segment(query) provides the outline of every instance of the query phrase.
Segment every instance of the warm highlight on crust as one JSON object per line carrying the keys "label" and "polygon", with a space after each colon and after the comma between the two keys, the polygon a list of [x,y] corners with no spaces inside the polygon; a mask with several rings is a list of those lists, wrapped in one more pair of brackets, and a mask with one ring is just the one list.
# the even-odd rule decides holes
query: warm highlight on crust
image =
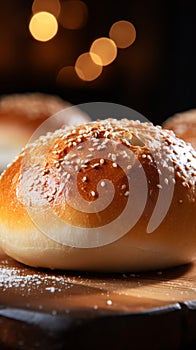
{"label": "warm highlight on crust", "polygon": [[[195,219],[196,207],[195,181],[196,177],[196,155],[191,146],[176,138],[173,132],[156,127],[151,124],[125,120],[118,121],[110,119],[57,131],[39,139],[33,144],[26,147],[21,155],[3,174],[0,181],[0,245],[9,255],[22,262],[33,266],[66,269],[106,271],[136,271],[163,268],[189,262],[196,258],[196,223]],[[123,212],[129,194],[127,188],[127,174],[132,173],[136,166],[136,158],[144,170],[148,186],[148,197],[143,213],[134,227],[125,235],[113,243],[97,248],[84,249],[65,246],[50,239],[35,226],[28,214],[24,204],[20,186],[21,182],[21,172],[29,171],[30,181],[27,185],[27,190],[36,194],[38,191],[48,204],[65,222],[74,226],[89,227],[97,227],[105,225]],[[72,202],[76,201],[75,193],[72,192],[72,178],[78,170],[77,183],[79,193],[87,201],[92,202],[98,197],[97,184],[107,178],[113,181],[115,195],[111,204],[99,213],[86,213],[75,209],[65,202],[62,192],[62,180],[65,181],[65,188],[69,192]],[[160,168],[165,171],[164,186],[168,186],[170,179],[175,183],[172,201],[166,216],[154,232],[147,234],[146,229],[157,202],[159,191],[165,191],[159,185]],[[117,163],[117,158],[121,156],[120,144],[128,151],[124,153],[123,161],[128,170],[126,175]],[[34,157],[40,162],[34,167],[28,168],[30,157]],[[111,141],[118,141],[114,154],[111,148]],[[94,159],[88,155],[96,151],[97,155]],[[84,166],[77,170],[79,159]],[[108,158],[102,161],[105,151]],[[50,223],[50,217],[46,222],[46,228]],[[42,150],[46,157],[41,160]],[[88,141],[88,148],[83,146]],[[134,156],[127,159],[130,154]]]}

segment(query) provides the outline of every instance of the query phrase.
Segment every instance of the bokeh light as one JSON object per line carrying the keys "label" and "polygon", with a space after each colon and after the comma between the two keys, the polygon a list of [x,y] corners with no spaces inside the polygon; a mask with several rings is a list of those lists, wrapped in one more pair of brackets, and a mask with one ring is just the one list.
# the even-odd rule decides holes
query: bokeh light
{"label": "bokeh light", "polygon": [[80,79],[84,80],[85,81],[92,81],[99,77],[102,72],[102,65],[100,64],[99,65],[95,63],[95,61],[100,63],[100,58],[96,55],[95,54],[91,54],[88,52],[81,54],[78,58],[75,64],[75,68],[76,72]]}
{"label": "bokeh light", "polygon": [[33,14],[37,13],[38,12],[44,11],[48,12],[52,14],[56,17],[58,17],[59,14],[61,9],[60,1],[58,0],[34,0],[32,6],[32,10]]}
{"label": "bokeh light", "polygon": [[86,23],[88,15],[88,10],[87,6],[83,1],[75,0],[69,0],[61,3],[61,11],[59,17],[59,22],[64,28],[73,30],[82,28]]}
{"label": "bokeh light", "polygon": [[90,50],[90,53],[92,56],[93,61],[98,65],[100,65],[104,66],[108,65],[114,61],[117,55],[117,48],[115,42],[111,39],[106,37],[102,37],[97,39],[92,43]]}
{"label": "bokeh light", "polygon": [[36,40],[45,42],[53,38],[56,34],[58,30],[58,24],[56,19],[51,13],[45,12],[40,12],[33,15],[30,21],[29,28],[31,34]]}
{"label": "bokeh light", "polygon": [[131,22],[123,20],[116,22],[111,26],[109,34],[110,38],[115,42],[118,48],[126,48],[130,46],[135,41],[136,37],[136,30],[134,26]]}
{"label": "bokeh light", "polygon": [[84,83],[78,76],[76,73],[75,67],[73,66],[65,66],[60,69],[57,75],[56,82],[58,85],[63,86],[67,86],[73,88],[77,86],[77,87]]}

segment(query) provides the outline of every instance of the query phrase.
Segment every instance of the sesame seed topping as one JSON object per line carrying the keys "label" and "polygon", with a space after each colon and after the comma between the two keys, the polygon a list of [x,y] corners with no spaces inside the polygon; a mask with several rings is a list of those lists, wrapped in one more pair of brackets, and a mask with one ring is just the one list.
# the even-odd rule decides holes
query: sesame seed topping
{"label": "sesame seed topping", "polygon": [[129,191],[126,191],[124,194],[124,196],[127,196],[125,197],[129,196]]}
{"label": "sesame seed topping", "polygon": [[91,191],[90,194],[91,192],[91,196],[95,197],[96,195],[95,191]]}
{"label": "sesame seed topping", "polygon": [[122,190],[126,188],[126,185],[124,183],[121,187]]}
{"label": "sesame seed topping", "polygon": [[52,192],[52,193],[50,194],[55,195],[57,191],[56,187]]}
{"label": "sesame seed topping", "polygon": [[[87,163],[91,163],[93,156],[93,150],[99,150],[99,163],[95,163],[94,167],[99,167],[104,164],[104,157],[107,158],[102,150],[107,146],[107,152],[108,156],[111,160],[111,166],[116,168],[118,163],[116,160],[120,156],[127,159],[125,168],[131,169],[130,162],[127,160],[132,157],[133,149],[136,158],[138,157],[152,159],[144,166],[157,168],[157,174],[162,175],[163,171],[163,184],[175,183],[175,177],[184,186],[188,188],[189,198],[192,202],[196,196],[195,188],[196,166],[196,153],[191,146],[176,137],[172,131],[166,130],[156,127],[150,123],[141,123],[138,121],[122,119],[123,120],[108,119],[87,123],[88,124],[72,127],[67,127],[48,134],[39,138],[30,145],[26,146],[21,154],[23,156],[31,149],[39,147],[39,149],[50,142],[51,147],[47,153],[47,157],[40,159],[37,164],[32,164],[34,174],[37,174],[39,168],[39,176],[49,174],[41,179],[41,185],[34,177],[34,183],[33,188],[37,191],[47,190],[51,194],[50,181],[50,176],[53,177],[53,169],[57,178],[61,178],[62,172],[68,181],[72,174],[65,173],[63,167],[61,170],[62,165],[67,165],[67,168],[71,167],[73,172],[77,165],[81,168],[87,168]],[[78,151],[84,147],[84,144],[78,145],[78,142],[84,141],[90,142],[89,153],[82,154]],[[117,142],[125,148],[117,153],[118,148],[111,145],[111,141]],[[145,147],[143,151],[147,154],[141,153],[140,145],[134,140],[137,138],[142,141]],[[73,155],[69,154],[69,147],[77,146],[76,151]],[[126,185],[122,187],[126,192]],[[162,188],[159,182],[157,187]],[[55,179],[55,187],[57,183],[57,179]],[[43,184],[46,178],[47,183]],[[140,163],[138,166],[143,167]],[[51,164],[53,168],[51,172]],[[151,173],[149,168],[149,174]]]}
{"label": "sesame seed topping", "polygon": [[162,173],[160,169],[158,167],[157,171],[159,175],[162,175]]}
{"label": "sesame seed topping", "polygon": [[105,181],[101,181],[101,187],[105,187],[106,184]]}
{"label": "sesame seed topping", "polygon": [[158,184],[157,183],[157,187],[160,189],[162,189],[162,185]]}
{"label": "sesame seed topping", "polygon": [[85,175],[82,179],[82,182],[86,182],[87,181],[87,177]]}

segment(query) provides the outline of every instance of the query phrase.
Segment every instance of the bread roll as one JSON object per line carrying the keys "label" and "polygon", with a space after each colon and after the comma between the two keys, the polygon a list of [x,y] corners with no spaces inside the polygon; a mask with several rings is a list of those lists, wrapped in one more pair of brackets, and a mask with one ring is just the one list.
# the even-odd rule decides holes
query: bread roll
{"label": "bread roll", "polygon": [[36,267],[44,267],[52,269],[84,270],[89,271],[136,271],[160,269],[190,262],[196,257],[196,197],[195,190],[196,168],[196,154],[192,146],[175,137],[172,131],[164,130],[149,123],[141,123],[137,121],[108,119],[89,123],[75,127],[68,127],[41,137],[32,144],[29,144],[3,174],[0,180],[0,246],[8,255],[25,264]]}
{"label": "bread roll", "polygon": [[[5,168],[7,164],[11,162],[29,140],[34,131],[46,120],[51,116],[64,109],[71,106],[69,103],[57,96],[38,93],[28,93],[26,94],[14,94],[1,97],[0,102],[0,172]],[[54,123],[54,130],[62,126],[63,122],[66,125],[74,125],[78,119],[80,123],[87,121],[83,116],[75,116],[70,114],[63,117],[61,125],[55,125],[55,120],[50,119],[50,124]],[[47,125],[46,131],[49,131],[48,127],[53,125]]]}
{"label": "bread roll", "polygon": [[175,114],[175,115],[169,118],[163,123],[163,127],[174,131],[177,137],[181,138],[187,142],[190,142],[195,149],[196,147],[196,109],[192,109],[192,110],[187,111]]}

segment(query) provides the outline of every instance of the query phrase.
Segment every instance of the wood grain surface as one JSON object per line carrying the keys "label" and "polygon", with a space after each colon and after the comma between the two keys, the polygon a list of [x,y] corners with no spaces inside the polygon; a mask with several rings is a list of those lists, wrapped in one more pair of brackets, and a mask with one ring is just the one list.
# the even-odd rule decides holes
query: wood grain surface
{"label": "wood grain surface", "polygon": [[[51,349],[63,349],[65,345],[74,346],[80,343],[80,347],[97,349],[106,345],[116,350],[119,340],[125,350],[130,348],[129,336],[131,336],[132,348],[142,348],[146,344],[155,349],[180,349],[185,347],[194,348],[196,343],[196,263],[182,266],[166,270],[140,274],[100,274],[60,271],[53,271],[30,268],[18,263],[5,255],[1,252],[0,257],[0,326],[1,332],[0,349],[35,349],[46,346],[49,341]],[[35,342],[35,334],[39,334],[42,334],[42,341],[47,343]],[[10,329],[15,329],[10,337]],[[105,335],[106,343],[102,344]]]}

